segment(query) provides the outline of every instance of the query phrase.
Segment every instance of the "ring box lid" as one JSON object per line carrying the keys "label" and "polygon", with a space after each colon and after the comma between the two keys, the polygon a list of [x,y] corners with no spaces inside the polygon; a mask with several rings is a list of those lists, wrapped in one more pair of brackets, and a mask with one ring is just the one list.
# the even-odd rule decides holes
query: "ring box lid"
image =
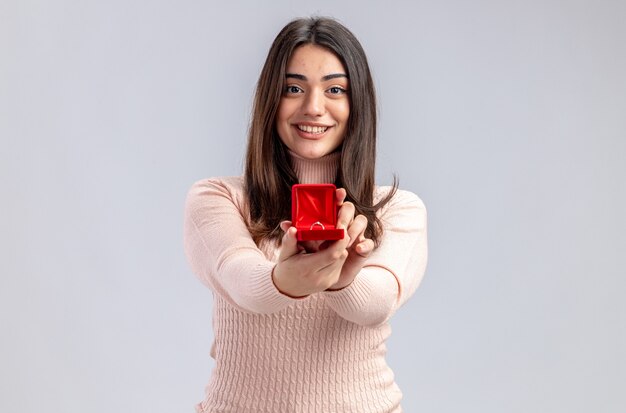
{"label": "ring box lid", "polygon": [[334,184],[297,184],[292,186],[292,225],[297,228],[297,238],[299,241],[316,240],[336,240],[344,238],[344,229],[336,229],[337,219],[337,206],[335,196],[335,192],[336,188]]}

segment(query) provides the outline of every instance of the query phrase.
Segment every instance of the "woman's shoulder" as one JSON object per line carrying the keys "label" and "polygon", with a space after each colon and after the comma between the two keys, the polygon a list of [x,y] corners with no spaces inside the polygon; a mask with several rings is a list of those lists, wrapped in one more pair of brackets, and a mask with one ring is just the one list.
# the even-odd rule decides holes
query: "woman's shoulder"
{"label": "woman's shoulder", "polygon": [[[420,197],[411,191],[400,189],[398,188],[392,197],[383,209],[394,206],[412,205],[420,209],[426,210],[424,203]],[[376,204],[385,198],[393,190],[393,186],[376,186],[374,192],[374,204]]]}
{"label": "woman's shoulder", "polygon": [[[427,211],[424,203],[421,198],[414,193],[407,190],[397,189],[389,201],[377,211],[377,215],[382,221],[384,226],[392,225],[401,227],[405,230],[413,229],[417,233],[425,229],[427,224]],[[394,187],[389,186],[384,186],[375,188],[375,194],[374,199],[375,203],[379,202],[385,198]]]}
{"label": "woman's shoulder", "polygon": [[245,188],[243,176],[228,176],[226,177],[214,177],[201,179],[194,182],[191,186],[188,192],[187,197],[188,202],[199,201],[209,201],[215,197],[231,199],[230,200],[238,206],[244,205],[245,193]]}
{"label": "woman's shoulder", "polygon": [[209,188],[220,187],[235,191],[242,191],[244,187],[244,181],[243,176],[228,176],[224,177],[214,177],[206,178],[198,180],[192,184],[191,188],[194,189],[200,189],[198,190]]}

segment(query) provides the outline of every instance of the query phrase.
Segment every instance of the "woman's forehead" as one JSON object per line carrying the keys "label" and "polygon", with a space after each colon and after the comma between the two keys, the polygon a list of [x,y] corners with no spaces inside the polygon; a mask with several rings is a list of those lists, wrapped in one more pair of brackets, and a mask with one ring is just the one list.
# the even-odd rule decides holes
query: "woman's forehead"
{"label": "woman's forehead", "polygon": [[299,47],[294,51],[289,60],[287,65],[286,72],[290,74],[296,74],[305,76],[309,81],[310,79],[319,80],[326,75],[346,74],[346,71],[342,63],[334,53],[323,47],[311,44],[307,44]]}

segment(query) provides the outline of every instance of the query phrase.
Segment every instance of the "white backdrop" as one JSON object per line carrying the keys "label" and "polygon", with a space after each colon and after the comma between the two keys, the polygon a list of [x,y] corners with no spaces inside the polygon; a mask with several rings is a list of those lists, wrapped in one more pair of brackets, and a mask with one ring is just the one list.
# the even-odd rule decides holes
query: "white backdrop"
{"label": "white backdrop", "polygon": [[182,213],[185,194],[194,180],[211,176],[240,174],[248,119],[255,82],[273,37],[291,18],[313,14],[334,15],[354,31],[368,53],[380,97],[379,183],[386,184],[397,171],[403,188],[416,192],[428,206],[430,253],[428,272],[418,292],[393,319],[388,359],[405,394],[403,405],[407,413],[626,412],[626,265],[626,184],[626,3],[622,1],[476,1],[402,2],[319,1],[313,6],[298,6],[286,1],[265,2],[2,0],[0,7],[0,274],[0,412],[192,412],[210,375],[211,293],[194,278],[183,257]]}

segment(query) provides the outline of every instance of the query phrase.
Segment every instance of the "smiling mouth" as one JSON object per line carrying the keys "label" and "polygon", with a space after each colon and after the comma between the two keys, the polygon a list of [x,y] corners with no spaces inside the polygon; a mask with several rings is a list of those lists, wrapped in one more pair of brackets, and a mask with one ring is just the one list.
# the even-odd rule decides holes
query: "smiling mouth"
{"label": "smiling mouth", "polygon": [[307,133],[316,134],[321,134],[325,132],[329,127],[325,126],[318,126],[300,125],[296,125],[297,128],[302,131]]}

